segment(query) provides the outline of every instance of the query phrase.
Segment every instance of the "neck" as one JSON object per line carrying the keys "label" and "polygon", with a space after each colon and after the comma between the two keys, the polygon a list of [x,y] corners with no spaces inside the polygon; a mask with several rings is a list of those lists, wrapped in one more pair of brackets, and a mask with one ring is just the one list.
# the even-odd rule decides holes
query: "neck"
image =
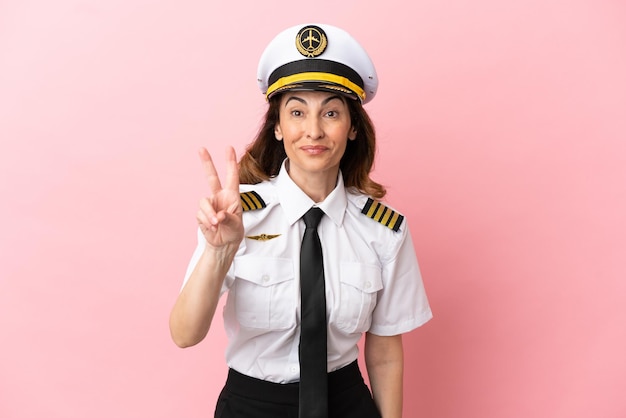
{"label": "neck", "polygon": [[290,177],[301,190],[316,203],[320,203],[335,189],[339,172],[338,168],[322,172],[308,173],[301,173],[290,169],[289,164],[287,164],[287,171]]}

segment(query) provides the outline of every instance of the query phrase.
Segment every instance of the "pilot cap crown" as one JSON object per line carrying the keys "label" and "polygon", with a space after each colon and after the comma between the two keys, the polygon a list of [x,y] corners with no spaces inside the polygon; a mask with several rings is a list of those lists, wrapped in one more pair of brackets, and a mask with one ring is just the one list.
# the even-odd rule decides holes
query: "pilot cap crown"
{"label": "pilot cap crown", "polygon": [[259,87],[268,100],[274,95],[288,91],[304,91],[308,90],[336,92],[360,101],[364,104],[372,100],[376,93],[378,85],[378,80],[373,63],[364,49],[355,39],[344,30],[330,25],[320,24],[306,24],[289,28],[278,34],[267,46],[260,59],[257,74]]}

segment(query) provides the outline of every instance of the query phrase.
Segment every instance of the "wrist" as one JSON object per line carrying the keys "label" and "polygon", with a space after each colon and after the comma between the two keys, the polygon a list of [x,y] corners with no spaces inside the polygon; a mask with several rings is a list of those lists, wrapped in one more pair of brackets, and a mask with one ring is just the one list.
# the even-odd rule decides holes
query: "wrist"
{"label": "wrist", "polygon": [[203,257],[207,258],[220,265],[230,266],[239,247],[238,243],[227,244],[222,246],[213,246],[207,243],[203,253]]}

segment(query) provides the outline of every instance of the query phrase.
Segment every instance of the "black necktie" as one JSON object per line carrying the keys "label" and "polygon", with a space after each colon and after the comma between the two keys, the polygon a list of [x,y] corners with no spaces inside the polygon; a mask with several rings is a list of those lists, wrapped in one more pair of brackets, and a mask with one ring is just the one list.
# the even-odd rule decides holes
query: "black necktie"
{"label": "black necktie", "polygon": [[301,331],[299,351],[300,363],[300,375],[299,418],[326,418],[328,414],[327,398],[328,394],[327,383],[327,339],[326,306],[322,249],[317,231],[317,227],[324,213],[321,209],[313,207],[303,217],[306,227],[302,241],[300,274],[301,282]]}

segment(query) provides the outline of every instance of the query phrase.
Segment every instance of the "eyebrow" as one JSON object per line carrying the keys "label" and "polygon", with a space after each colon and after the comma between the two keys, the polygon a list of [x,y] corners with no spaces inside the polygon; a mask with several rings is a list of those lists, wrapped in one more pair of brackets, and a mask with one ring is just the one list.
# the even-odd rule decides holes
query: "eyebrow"
{"label": "eyebrow", "polygon": [[[341,96],[337,95],[333,95],[323,100],[322,105],[326,105],[328,103],[332,100],[337,99],[341,100],[343,103],[343,100]],[[307,103],[303,98],[296,96],[290,96],[285,103],[285,107],[291,100],[295,100],[301,102],[301,103],[306,105]]]}

